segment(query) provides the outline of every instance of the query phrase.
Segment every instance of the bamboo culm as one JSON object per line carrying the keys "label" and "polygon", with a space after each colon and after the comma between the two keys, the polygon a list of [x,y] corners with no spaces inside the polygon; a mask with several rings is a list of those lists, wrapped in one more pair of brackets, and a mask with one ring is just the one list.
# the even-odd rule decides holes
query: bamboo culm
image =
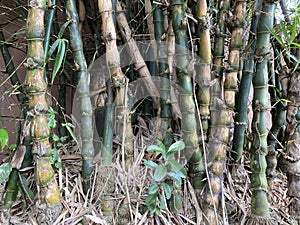
{"label": "bamboo culm", "polygon": [[179,90],[179,98],[180,108],[182,115],[183,120],[181,124],[183,132],[183,140],[185,144],[185,155],[188,161],[189,165],[189,175],[192,184],[195,189],[199,191],[203,188],[204,166],[202,160],[202,154],[199,147],[197,131],[197,121],[195,115],[195,105],[193,97],[193,85],[191,76],[192,72],[189,68],[191,68],[189,54],[189,49],[187,41],[187,34],[186,30],[187,26],[187,21],[185,15],[184,4],[184,0],[171,0],[172,14],[172,23],[175,35],[175,51],[177,66],[177,75],[180,87]]}
{"label": "bamboo culm", "polygon": [[252,173],[251,178],[251,188],[252,192],[251,203],[251,215],[248,221],[249,225],[254,222],[260,223],[264,220],[267,221],[271,220],[268,198],[268,185],[266,175],[266,169],[267,165],[266,160],[267,150],[268,152],[267,143],[267,136],[268,132],[267,127],[267,112],[269,111],[268,88],[268,62],[270,51],[270,34],[269,29],[272,29],[273,25],[275,4],[267,0],[264,0],[263,3],[257,29],[257,40],[254,57],[256,58],[256,70],[253,77],[253,83],[254,93],[252,105],[253,110],[252,131],[253,139],[251,149],[251,157],[250,164]]}
{"label": "bamboo culm", "polygon": [[[27,116],[31,118],[30,125],[30,135],[32,139],[32,153],[35,163],[35,179],[37,184],[40,188],[40,197],[42,204],[51,205],[55,207],[55,212],[46,215],[40,212],[38,220],[41,223],[45,221],[50,222],[55,220],[60,213],[61,206],[60,199],[60,191],[54,176],[55,172],[51,164],[52,148],[49,140],[50,132],[48,124],[48,115],[47,113],[49,108],[47,100],[47,83],[44,76],[44,48],[43,44],[44,40],[44,15],[46,7],[46,0],[38,0],[36,1],[29,1],[29,8],[26,26],[26,37],[28,45],[26,67],[27,68],[25,81],[25,85],[28,97],[28,109]],[[43,210],[41,207],[39,210]]]}
{"label": "bamboo culm", "polygon": [[94,155],[93,138],[92,113],[93,113],[91,101],[89,95],[89,86],[90,76],[87,70],[87,66],[85,58],[83,51],[83,47],[82,42],[78,28],[78,16],[75,3],[73,0],[66,0],[66,11],[68,19],[72,21],[69,26],[70,40],[70,47],[72,51],[74,56],[74,60],[76,68],[76,72],[78,84],[76,89],[80,100],[80,131],[82,143],[82,158],[83,156],[82,174],[84,182],[84,191],[86,194],[90,186],[90,179],[94,169],[93,160]]}
{"label": "bamboo culm", "polygon": [[237,95],[236,114],[236,121],[234,129],[234,133],[232,151],[231,155],[236,164],[240,164],[242,156],[244,145],[245,133],[247,126],[248,122],[248,118],[247,107],[252,80],[254,68],[254,54],[256,43],[256,33],[257,25],[259,17],[258,16],[262,6],[262,0],[255,1],[256,2],[252,18],[249,37],[248,43],[249,49],[246,49],[246,56],[244,60],[243,76],[241,80],[240,89]]}

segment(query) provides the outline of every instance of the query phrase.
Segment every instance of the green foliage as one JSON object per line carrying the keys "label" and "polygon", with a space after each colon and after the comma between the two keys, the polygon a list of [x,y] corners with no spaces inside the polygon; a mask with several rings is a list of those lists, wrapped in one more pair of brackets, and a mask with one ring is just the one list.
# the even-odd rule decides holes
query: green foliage
{"label": "green foliage", "polygon": [[55,60],[52,75],[51,80],[51,84],[52,84],[62,65],[64,65],[64,61],[66,53],[66,48],[69,40],[62,38],[65,30],[67,26],[71,23],[71,20],[70,20],[65,23],[64,23],[59,32],[58,37],[52,45],[47,53],[45,60],[45,63],[47,63],[50,58],[56,49],[57,49],[57,53],[55,57]]}
{"label": "green foliage", "polygon": [[1,165],[0,166],[0,184],[2,184],[9,176],[12,170],[12,168],[11,163],[5,163]]}
{"label": "green foliage", "polygon": [[4,148],[8,143],[9,138],[8,133],[6,130],[1,128],[0,131],[0,145],[3,152]]}
{"label": "green foliage", "polygon": [[297,13],[292,19],[292,24],[288,24],[284,21],[281,21],[276,27],[275,25],[273,29],[269,29],[270,32],[275,40],[281,45],[284,50],[284,51],[280,52],[282,57],[286,55],[287,56],[293,61],[296,63],[294,67],[294,71],[295,71],[300,63],[300,59],[292,53],[291,49],[294,48],[300,48],[300,44],[295,41],[296,37],[298,33],[298,28],[300,23],[300,19]]}
{"label": "green foliage", "polygon": [[25,196],[27,195],[32,199],[34,199],[35,195],[33,191],[29,189],[28,182],[25,176],[21,175],[21,183],[22,185],[17,187],[19,187],[19,190],[23,198],[27,197]]}
{"label": "green foliage", "polygon": [[178,141],[174,143],[167,149],[161,141],[156,141],[159,143],[156,145],[150,145],[147,149],[148,152],[155,152],[161,154],[163,161],[159,164],[150,160],[144,161],[144,165],[148,168],[154,171],[153,176],[155,183],[151,185],[148,189],[148,195],[146,198],[145,202],[150,214],[154,213],[158,215],[162,210],[166,208],[166,201],[171,199],[172,193],[175,189],[175,187],[182,184],[182,179],[187,177],[187,173],[183,165],[176,161],[174,154],[177,151],[184,149],[185,145],[182,141]]}

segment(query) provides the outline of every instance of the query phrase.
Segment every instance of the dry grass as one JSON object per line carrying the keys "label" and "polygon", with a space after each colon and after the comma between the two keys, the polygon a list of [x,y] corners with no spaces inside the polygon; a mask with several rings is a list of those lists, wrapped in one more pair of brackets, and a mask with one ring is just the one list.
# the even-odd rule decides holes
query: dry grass
{"label": "dry grass", "polygon": [[[146,155],[145,150],[149,144],[154,143],[153,136],[140,133],[136,136],[135,143],[135,161],[133,166],[127,171],[122,168],[121,163],[115,163],[110,167],[104,167],[98,164],[95,168],[95,173],[91,180],[92,182],[92,190],[87,194],[83,194],[81,171],[81,160],[80,151],[73,142],[66,145],[61,149],[62,167],[58,172],[56,177],[62,194],[62,209],[59,217],[53,222],[48,224],[54,225],[65,224],[63,225],[88,224],[150,224],[166,225],[177,224],[203,224],[202,215],[200,211],[200,207],[196,202],[196,195],[188,180],[184,182],[182,194],[183,200],[183,209],[177,212],[172,212],[164,209],[160,215],[149,216],[146,211],[144,202],[147,195],[147,189],[152,182],[151,173],[142,164],[143,159],[148,159],[157,160],[157,155]],[[220,224],[238,225],[243,224],[273,224],[268,222],[264,222],[259,218],[252,219],[249,223],[251,193],[250,188],[250,175],[249,168],[241,166],[234,169],[235,173],[229,173],[229,168],[226,172],[223,193],[222,206]],[[284,225],[291,224],[292,219],[288,213],[288,207],[292,201],[287,194],[287,180],[285,175],[278,172],[275,178],[272,193],[270,196],[272,213],[274,219]],[[10,224],[18,225],[25,224],[37,224],[38,213],[37,207],[39,206],[37,200],[29,201],[28,197],[19,198],[14,204],[10,212],[4,211],[1,206],[1,217],[0,224],[8,224],[6,219],[10,218]],[[103,201],[110,201],[114,209],[113,214],[101,211]],[[36,192],[35,182],[31,171],[27,179],[31,189]],[[249,161],[245,161],[244,165],[249,165]],[[120,162],[119,158],[115,161]]]}

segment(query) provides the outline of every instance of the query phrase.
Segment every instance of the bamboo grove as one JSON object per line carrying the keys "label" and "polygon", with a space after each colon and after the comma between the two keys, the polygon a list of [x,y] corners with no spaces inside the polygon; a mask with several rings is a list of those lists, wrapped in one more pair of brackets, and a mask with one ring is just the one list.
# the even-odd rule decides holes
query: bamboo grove
{"label": "bamboo grove", "polygon": [[[87,210],[99,206],[100,224],[204,224],[208,225],[231,224],[300,224],[300,44],[300,1],[250,0],[220,1],[192,0],[147,0],[143,1],[119,0],[30,0],[3,4],[1,8],[8,22],[0,23],[0,38],[1,62],[6,67],[1,73],[6,77],[0,87],[9,84],[10,91],[19,105],[15,150],[8,152],[10,169],[5,179],[5,192],[1,201],[2,217],[9,220],[14,213],[14,202],[22,198],[34,205],[37,224],[52,224],[72,211],[66,205],[67,194],[62,179],[65,164],[58,158],[71,149],[59,150],[68,142],[78,149],[77,165],[80,165],[80,174],[76,174],[77,190],[84,199],[84,206]],[[282,209],[278,209],[274,201],[279,184],[279,177],[285,181],[283,188],[289,203],[283,217]],[[18,66],[12,48],[23,48],[23,62]],[[12,35],[7,27],[17,27],[15,19],[25,22],[17,33]],[[34,173],[35,189],[29,190],[27,182]],[[7,143],[3,143],[4,137],[0,136],[2,152],[8,151]],[[75,120],[72,112],[77,110],[79,115]],[[189,206],[193,216],[185,214]],[[1,181],[5,171],[1,167],[0,174]],[[86,218],[81,221],[91,225]],[[78,101],[78,109],[72,107]],[[19,38],[22,45],[16,44]],[[235,196],[235,200],[227,196]]]}

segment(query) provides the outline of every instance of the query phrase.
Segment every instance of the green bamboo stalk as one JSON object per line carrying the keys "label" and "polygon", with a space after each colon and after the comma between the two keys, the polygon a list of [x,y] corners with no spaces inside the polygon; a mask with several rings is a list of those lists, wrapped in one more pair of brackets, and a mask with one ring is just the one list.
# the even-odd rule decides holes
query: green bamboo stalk
{"label": "green bamboo stalk", "polygon": [[177,75],[180,87],[179,90],[179,97],[180,107],[182,114],[182,120],[183,140],[186,146],[185,150],[185,154],[187,159],[189,163],[189,175],[193,186],[197,191],[201,190],[203,186],[204,168],[202,160],[202,154],[200,150],[198,142],[197,127],[197,122],[195,116],[195,104],[193,98],[193,85],[191,75],[191,71],[187,68],[190,68],[189,49],[187,41],[187,34],[186,30],[187,26],[187,21],[185,15],[184,4],[184,0],[171,0],[172,12],[172,23],[175,35],[175,40],[176,46],[175,46],[177,66]]}
{"label": "green bamboo stalk", "polygon": [[153,20],[155,32],[155,37],[157,45],[157,56],[159,67],[159,74],[161,78],[160,89],[160,100],[161,110],[160,114],[161,120],[161,127],[160,127],[162,135],[162,139],[165,146],[170,146],[173,141],[171,123],[171,110],[170,87],[170,77],[168,67],[168,58],[167,47],[165,41],[165,37],[164,35],[166,32],[164,28],[164,19],[162,1],[153,2],[154,11],[153,12]]}
{"label": "green bamboo stalk", "polygon": [[208,123],[210,113],[209,109],[210,99],[210,92],[211,72],[210,68],[211,60],[211,53],[210,28],[210,21],[207,3],[206,0],[197,0],[197,9],[198,29],[200,41],[199,42],[199,56],[200,58],[199,71],[196,76],[196,79],[199,86],[197,95],[197,99],[199,103],[200,109],[200,113],[203,130],[204,141],[207,139]]}
{"label": "green bamboo stalk", "polygon": [[256,43],[256,32],[259,16],[259,12],[262,6],[262,0],[258,0],[255,5],[253,11],[251,24],[249,36],[248,44],[245,50],[246,53],[244,63],[243,75],[241,80],[240,89],[237,95],[236,113],[235,122],[232,152],[231,156],[237,164],[240,164],[243,152],[244,145],[245,133],[248,122],[248,118],[247,107],[253,74],[254,66],[254,54]]}
{"label": "green bamboo stalk", "polygon": [[72,21],[69,26],[70,36],[70,47],[73,53],[76,67],[76,73],[78,82],[77,89],[80,101],[80,114],[81,119],[80,128],[82,143],[82,158],[83,156],[82,174],[84,182],[84,190],[86,194],[90,186],[90,179],[94,169],[93,162],[94,153],[93,140],[92,111],[92,106],[91,101],[89,95],[89,74],[87,70],[87,66],[85,58],[83,51],[83,47],[78,28],[78,15],[76,11],[76,6],[73,0],[66,0],[66,11],[68,18]]}
{"label": "green bamboo stalk", "polygon": [[[48,219],[47,223],[55,220],[60,212],[61,205],[60,200],[60,192],[56,181],[54,177],[55,172],[51,164],[52,149],[49,140],[50,130],[48,126],[48,122],[47,113],[48,109],[47,96],[47,83],[44,77],[44,49],[43,45],[44,37],[44,14],[46,7],[46,0],[36,0],[34,1],[29,1],[29,8],[26,26],[26,38],[28,43],[27,60],[25,64],[27,68],[25,82],[28,98],[28,111],[27,115],[32,118],[30,124],[30,134],[32,138],[32,152],[35,162],[35,177],[37,185],[41,188],[39,193],[42,204],[49,204],[56,209],[56,213],[46,216],[38,222],[43,222]],[[41,207],[40,210],[44,210]]]}
{"label": "green bamboo stalk", "polygon": [[252,124],[253,139],[251,149],[251,159],[250,164],[252,172],[251,179],[251,188],[252,192],[251,203],[251,215],[248,220],[248,224],[267,224],[271,219],[268,198],[268,185],[266,175],[266,167],[267,169],[266,156],[268,151],[267,144],[267,136],[268,132],[267,127],[267,114],[269,105],[268,94],[268,62],[270,51],[270,34],[269,29],[272,29],[273,25],[275,4],[271,1],[265,0],[263,2],[262,11],[259,20],[257,30],[257,40],[255,52],[256,64],[256,71],[253,77],[253,83],[254,93],[252,106],[254,114]]}

